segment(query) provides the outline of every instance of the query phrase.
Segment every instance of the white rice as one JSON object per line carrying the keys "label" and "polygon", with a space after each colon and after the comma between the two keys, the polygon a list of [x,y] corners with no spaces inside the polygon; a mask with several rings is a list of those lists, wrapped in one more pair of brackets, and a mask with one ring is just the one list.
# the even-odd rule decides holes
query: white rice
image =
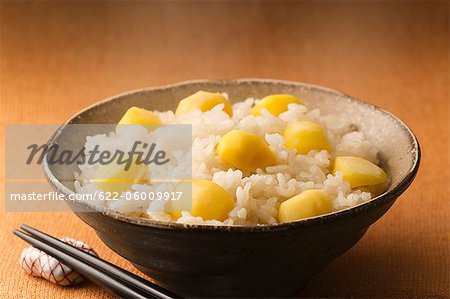
{"label": "white rice", "polygon": [[[185,211],[176,222],[190,224],[231,225],[252,225],[277,223],[277,210],[280,203],[308,189],[324,189],[331,195],[333,207],[336,211],[368,201],[373,197],[370,193],[352,190],[348,182],[343,181],[341,172],[334,175],[329,173],[330,160],[337,155],[349,155],[362,157],[376,163],[378,150],[375,145],[368,142],[362,132],[356,131],[348,114],[322,116],[318,109],[308,110],[305,105],[290,104],[287,111],[276,117],[264,110],[261,116],[253,116],[250,112],[253,106],[258,100],[251,98],[233,105],[233,115],[232,119],[223,110],[223,103],[206,112],[197,111],[177,117],[172,111],[157,112],[163,124],[192,124],[192,138],[173,145],[179,150],[174,153],[170,170],[175,179],[188,170],[175,164],[192,155],[192,178],[211,180],[224,188],[235,200],[235,205],[225,221],[205,221],[200,217],[195,217]],[[253,174],[231,169],[222,163],[215,150],[221,136],[233,129],[239,129],[254,133],[264,138],[278,158],[277,164]],[[282,134],[287,124],[301,120],[310,120],[321,124],[326,130],[327,136],[333,151],[312,151],[305,155],[296,155],[295,151],[285,148]],[[113,149],[129,150],[132,145],[129,140],[151,140],[154,133],[148,133],[143,127],[134,126],[121,133],[102,134],[86,138],[86,150],[92,149],[97,143],[102,149]],[[163,212],[165,201],[128,201],[123,199],[115,201],[98,201],[103,205],[117,211],[160,221],[171,221],[170,215]],[[82,165],[75,186],[78,193],[94,193],[96,189],[94,184],[88,181],[93,178],[97,165]],[[174,187],[163,184],[157,187],[140,184],[134,184],[129,192],[155,192],[155,188],[159,191],[171,191]],[[158,145],[165,141],[158,139]],[[152,177],[151,169],[147,176]],[[192,148],[188,146],[192,140]]]}

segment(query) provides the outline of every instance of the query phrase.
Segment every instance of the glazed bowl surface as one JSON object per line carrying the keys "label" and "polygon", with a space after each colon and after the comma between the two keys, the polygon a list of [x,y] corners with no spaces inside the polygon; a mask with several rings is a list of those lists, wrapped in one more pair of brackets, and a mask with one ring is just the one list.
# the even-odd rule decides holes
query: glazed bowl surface
{"label": "glazed bowl surface", "polygon": [[[71,209],[86,223],[94,229],[101,240],[114,251],[134,264],[139,270],[148,275],[162,286],[185,297],[285,297],[297,294],[313,275],[358,242],[370,226],[384,214],[412,182],[418,170],[420,159],[420,148],[416,137],[404,123],[389,112],[330,89],[301,83],[264,79],[243,79],[239,80],[215,81],[202,80],[185,82],[173,85],[137,90],[118,95],[95,104],[76,114],[58,129],[49,142],[63,144],[68,147],[81,148],[87,135],[75,138],[70,133],[67,124],[113,124],[118,122],[126,110],[132,106],[161,111],[175,109],[179,100],[199,90],[227,92],[232,102],[241,101],[249,97],[259,98],[268,94],[287,93],[299,97],[309,109],[319,108],[322,114],[351,112],[353,122],[359,130],[363,131],[368,140],[380,148],[379,158],[391,181],[389,188],[386,192],[366,203],[330,214],[289,223],[248,227],[240,226],[220,226],[186,225],[153,221],[124,215],[90,203],[73,200],[67,201]],[[73,182],[76,165],[51,165],[44,161],[44,172],[55,190],[68,195],[74,192]]]}

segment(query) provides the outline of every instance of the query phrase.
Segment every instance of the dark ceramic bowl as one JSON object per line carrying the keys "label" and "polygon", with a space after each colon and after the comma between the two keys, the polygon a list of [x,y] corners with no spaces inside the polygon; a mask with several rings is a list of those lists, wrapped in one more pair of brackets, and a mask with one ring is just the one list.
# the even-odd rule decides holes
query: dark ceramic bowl
{"label": "dark ceramic bowl", "polygon": [[[384,214],[412,182],[418,170],[420,157],[420,148],[417,140],[409,128],[400,120],[388,112],[330,89],[299,83],[262,79],[247,79],[227,81],[193,81],[167,86],[138,90],[119,95],[98,103],[80,112],[69,120],[55,133],[50,142],[56,142],[80,148],[84,138],[73,138],[65,124],[93,124],[116,123],[127,109],[134,105],[149,109],[166,110],[175,108],[179,100],[199,90],[227,92],[233,101],[240,101],[248,97],[259,97],[275,93],[290,93],[302,99],[309,108],[320,108],[324,114],[331,113],[350,112],[354,114],[353,123],[363,131],[369,140],[381,148],[380,159],[391,180],[388,191],[370,201],[352,208],[319,217],[289,223],[249,227],[235,226],[231,227],[188,225],[158,222],[135,218],[79,201],[68,201],[70,206],[82,220],[92,227],[107,246],[131,262],[140,270],[155,280],[162,286],[183,296],[192,297],[283,297],[295,295],[305,285],[309,278],[358,242],[370,226]],[[60,178],[73,178],[74,166],[49,165],[44,164],[45,173],[56,190],[67,195],[74,192],[73,183]]]}

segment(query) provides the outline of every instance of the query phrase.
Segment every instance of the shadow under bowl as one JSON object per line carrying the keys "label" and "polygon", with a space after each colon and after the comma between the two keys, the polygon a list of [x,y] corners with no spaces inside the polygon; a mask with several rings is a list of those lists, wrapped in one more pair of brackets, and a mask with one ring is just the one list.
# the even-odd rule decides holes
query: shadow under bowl
{"label": "shadow under bowl", "polygon": [[[148,275],[160,285],[185,297],[281,297],[292,296],[299,292],[311,276],[322,269],[335,258],[354,246],[372,224],[384,214],[412,182],[418,170],[420,158],[419,144],[413,133],[401,120],[384,110],[329,89],[300,83],[265,79],[244,79],[224,81],[190,81],[174,85],[138,90],[119,95],[98,103],[78,113],[61,126],[49,142],[63,144],[70,148],[81,148],[87,135],[79,137],[72,136],[67,124],[115,124],[131,105],[161,111],[175,108],[179,100],[199,90],[227,92],[234,103],[250,97],[259,98],[268,94],[289,93],[301,98],[310,109],[319,108],[324,115],[332,113],[346,113],[352,116],[353,123],[370,141],[381,149],[379,158],[391,181],[389,189],[381,195],[361,205],[322,216],[289,223],[248,227],[238,226],[220,226],[186,225],[153,221],[124,215],[90,203],[73,200],[68,200],[69,207],[85,222],[94,229],[102,241],[111,249],[134,264],[139,270]],[[73,182],[76,165],[50,165],[44,161],[44,170],[53,188],[67,196],[74,192]]]}

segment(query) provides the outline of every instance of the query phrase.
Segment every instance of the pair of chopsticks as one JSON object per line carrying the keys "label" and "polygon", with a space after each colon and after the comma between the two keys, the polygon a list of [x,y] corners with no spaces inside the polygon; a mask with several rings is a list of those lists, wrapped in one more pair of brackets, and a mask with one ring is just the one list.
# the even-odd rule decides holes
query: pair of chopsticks
{"label": "pair of chopsticks", "polygon": [[15,229],[13,233],[35,247],[47,253],[73,269],[91,281],[110,290],[121,297],[130,298],[159,298],[163,299],[176,298],[181,298],[181,297],[167,290],[136,275],[110,263],[98,257],[94,256],[75,247],[26,225],[20,225],[23,231]]}

